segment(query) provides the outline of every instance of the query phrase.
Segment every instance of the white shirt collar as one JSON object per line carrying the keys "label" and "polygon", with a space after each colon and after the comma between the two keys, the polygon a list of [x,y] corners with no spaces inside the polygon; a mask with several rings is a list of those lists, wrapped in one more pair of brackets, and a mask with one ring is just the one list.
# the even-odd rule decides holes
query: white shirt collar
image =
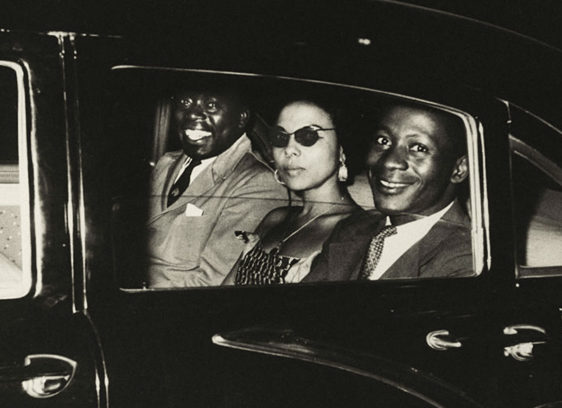
{"label": "white shirt collar", "polygon": [[[201,160],[201,164],[195,167],[192,172],[190,179],[190,182],[196,178],[202,171],[216,160],[217,156]],[[179,171],[174,182],[175,183],[183,173],[192,161],[193,159],[187,156]]]}
{"label": "white shirt collar", "polygon": [[[428,216],[420,216],[420,218],[416,220],[397,226],[397,231],[403,230],[406,231],[413,227],[416,229],[426,225],[430,225],[432,226],[451,208],[455,201],[451,201],[447,206],[437,212],[432,214]],[[385,225],[392,225],[389,217],[387,215]]]}
{"label": "white shirt collar", "polygon": [[[207,167],[212,164],[213,177],[225,178],[232,170],[243,156],[247,153],[251,153],[251,142],[246,133],[243,133],[229,148],[217,156],[202,160],[202,164],[194,168],[190,180],[192,181]],[[191,161],[190,157],[186,157],[185,161],[177,177],[184,171]]]}
{"label": "white shirt collar", "polygon": [[[382,252],[375,270],[368,279],[374,280],[378,279],[408,250],[425,236],[430,230],[453,205],[453,200],[449,205],[437,212],[428,216],[423,216],[416,220],[397,226],[396,225],[397,234],[385,238]],[[386,220],[386,225],[391,225],[390,219],[387,215]]]}

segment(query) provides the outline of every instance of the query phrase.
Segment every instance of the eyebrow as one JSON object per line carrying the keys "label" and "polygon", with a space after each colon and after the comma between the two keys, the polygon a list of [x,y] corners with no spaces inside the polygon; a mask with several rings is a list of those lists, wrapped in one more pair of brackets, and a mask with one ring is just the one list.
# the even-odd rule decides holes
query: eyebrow
{"label": "eyebrow", "polygon": [[[302,126],[297,129],[293,132],[288,132],[283,126],[275,124],[277,125],[272,126],[275,127],[282,129],[285,133],[292,134],[299,130],[306,128],[315,127],[321,129],[325,129],[321,126],[316,124],[311,124]],[[325,128],[327,129],[329,128]]]}

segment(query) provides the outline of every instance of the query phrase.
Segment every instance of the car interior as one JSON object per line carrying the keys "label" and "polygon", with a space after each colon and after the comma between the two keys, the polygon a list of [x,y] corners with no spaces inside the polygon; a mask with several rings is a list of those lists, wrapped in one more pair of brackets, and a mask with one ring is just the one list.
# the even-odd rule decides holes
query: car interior
{"label": "car interior", "polygon": [[[143,267],[138,254],[144,252],[141,241],[136,248],[128,237],[136,234],[146,211],[146,197],[150,173],[156,162],[165,152],[180,149],[179,141],[171,130],[171,103],[170,96],[175,89],[214,80],[231,81],[246,92],[248,101],[254,113],[252,126],[247,130],[255,151],[273,168],[271,149],[267,136],[268,128],[274,123],[277,111],[284,101],[310,95],[326,97],[342,101],[342,116],[347,118],[345,125],[348,134],[342,139],[351,175],[347,187],[353,199],[365,210],[376,211],[371,190],[363,164],[368,131],[365,124],[383,105],[402,97],[375,90],[357,89],[340,84],[319,83],[289,78],[249,77],[242,74],[226,74],[140,69],[113,70],[115,75],[108,105],[107,133],[110,137],[109,148],[116,153],[107,161],[112,173],[111,188],[113,198],[112,221],[116,268],[123,275],[119,279],[123,287],[141,287],[139,270]],[[559,243],[562,238],[562,199],[561,169],[526,142],[511,136],[513,156],[514,192],[516,199],[518,255],[519,272],[522,277],[558,274],[562,260]],[[22,252],[20,207],[17,129],[17,92],[12,70],[3,67],[0,80],[4,95],[0,117],[4,135],[0,152],[0,259],[4,265],[2,282],[7,286],[12,278],[16,280],[22,264]],[[458,190],[458,196],[467,214],[471,215],[469,182],[464,182]]]}
{"label": "car interior", "polygon": [[17,93],[15,73],[12,69],[5,67],[0,67],[0,112],[0,298],[5,289],[8,294],[13,283],[21,281],[22,252],[20,202],[20,180],[18,162],[18,150]]}
{"label": "car interior", "polygon": [[518,245],[518,262],[522,276],[536,276],[560,273],[560,265],[562,265],[562,252],[560,246],[562,238],[562,171],[537,150],[520,140],[513,137],[511,138],[514,199],[517,241]]}
{"label": "car interior", "polygon": [[[142,245],[131,252],[131,236],[138,236],[139,231],[131,227],[142,223],[142,216],[147,210],[142,203],[148,192],[148,183],[150,171],[165,152],[180,149],[179,139],[171,130],[171,95],[179,88],[188,89],[196,83],[198,88],[208,81],[217,80],[236,83],[236,88],[243,90],[254,114],[254,119],[248,133],[254,148],[272,168],[271,147],[267,138],[267,129],[275,123],[277,112],[284,102],[300,98],[319,97],[341,102],[341,115],[346,133],[341,139],[351,176],[347,186],[353,199],[365,210],[375,211],[372,194],[363,163],[369,136],[368,124],[381,108],[391,102],[405,98],[374,90],[361,90],[339,84],[318,83],[310,81],[263,77],[247,77],[241,74],[194,73],[188,71],[126,68],[114,70],[115,79],[111,114],[112,118],[108,134],[113,134],[113,150],[121,153],[113,155],[120,160],[114,164],[113,190],[113,224],[115,253],[116,271],[127,276],[143,268],[137,256],[127,256],[132,252],[138,254],[143,252]],[[467,179],[458,190],[459,198],[467,214],[470,214],[470,187]],[[144,286],[136,279],[122,278],[120,282],[123,287],[135,287]],[[125,163],[122,159],[125,155],[129,158]],[[121,247],[123,242],[127,242],[127,248]],[[298,202],[298,197],[291,197]]]}

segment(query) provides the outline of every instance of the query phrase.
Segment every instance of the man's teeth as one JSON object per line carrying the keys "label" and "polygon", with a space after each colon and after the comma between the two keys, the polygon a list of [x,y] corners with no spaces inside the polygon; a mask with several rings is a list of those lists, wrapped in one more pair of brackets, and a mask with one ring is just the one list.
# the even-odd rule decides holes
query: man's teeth
{"label": "man's teeth", "polygon": [[186,129],[185,131],[185,135],[191,140],[195,141],[211,135],[211,132],[202,130]]}
{"label": "man's teeth", "polygon": [[390,182],[380,179],[380,183],[385,187],[391,188],[395,188],[404,187],[408,185],[407,183],[396,183]]}

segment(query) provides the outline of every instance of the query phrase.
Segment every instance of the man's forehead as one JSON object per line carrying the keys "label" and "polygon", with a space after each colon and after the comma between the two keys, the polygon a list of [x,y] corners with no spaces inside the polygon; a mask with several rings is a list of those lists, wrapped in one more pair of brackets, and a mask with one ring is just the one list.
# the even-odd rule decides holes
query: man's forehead
{"label": "man's forehead", "polygon": [[422,117],[430,119],[438,123],[441,121],[438,114],[432,110],[422,107],[406,105],[392,105],[382,110],[380,117],[380,121],[382,122],[395,120],[399,119],[418,117]]}
{"label": "man's forehead", "polygon": [[[445,135],[443,136],[451,137],[450,133],[456,131],[455,126],[458,119],[449,113],[435,110],[430,108],[404,105],[397,105],[391,107],[383,112],[379,119],[378,124],[382,126],[393,124],[399,124],[408,119],[422,119],[422,122],[419,122],[419,126],[424,127],[423,122],[430,124],[435,128],[434,130],[439,131]],[[414,121],[412,125],[415,126],[416,122]]]}
{"label": "man's forehead", "polygon": [[232,91],[222,90],[205,90],[189,89],[186,89],[178,91],[173,95],[177,98],[186,98],[186,97],[194,99],[218,99],[222,100],[226,102],[238,103],[242,102],[240,96],[236,93]]}

